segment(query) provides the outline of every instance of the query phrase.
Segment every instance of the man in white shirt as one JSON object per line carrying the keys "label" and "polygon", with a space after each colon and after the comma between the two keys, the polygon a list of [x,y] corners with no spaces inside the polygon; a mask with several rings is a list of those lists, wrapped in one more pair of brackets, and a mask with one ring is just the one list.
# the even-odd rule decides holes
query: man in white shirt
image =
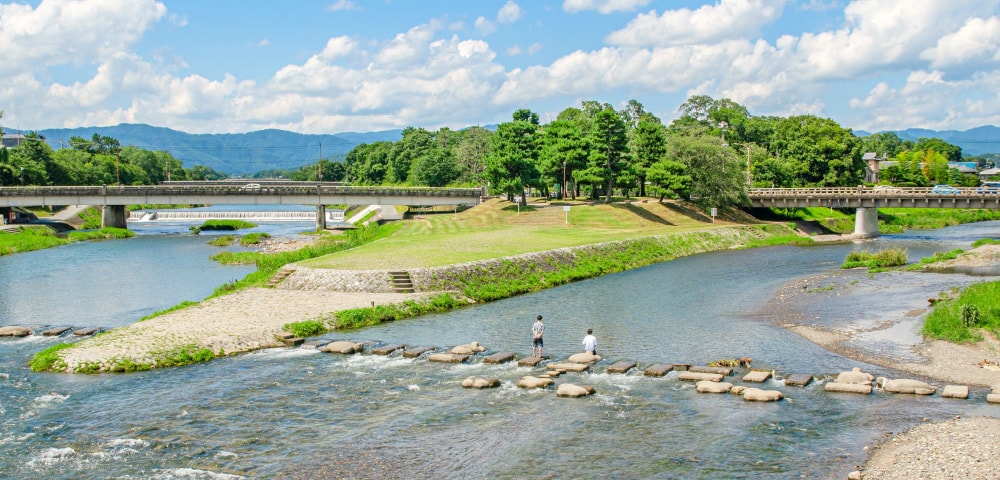
{"label": "man in white shirt", "polygon": [[587,334],[584,338],[582,343],[586,352],[592,355],[596,355],[597,340],[593,333],[592,329],[588,329]]}
{"label": "man in white shirt", "polygon": [[[538,315],[536,321],[533,325],[532,330],[533,337],[532,350],[532,356],[540,358],[542,357],[543,338],[544,330],[544,325],[542,321],[542,315]],[[537,348],[537,356],[535,353]]]}

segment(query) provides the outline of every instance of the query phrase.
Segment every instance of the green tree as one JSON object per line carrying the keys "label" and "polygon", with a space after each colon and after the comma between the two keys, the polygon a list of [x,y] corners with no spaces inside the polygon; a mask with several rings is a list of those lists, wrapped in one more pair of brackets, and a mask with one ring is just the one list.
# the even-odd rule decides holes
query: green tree
{"label": "green tree", "polygon": [[50,185],[48,170],[53,164],[54,150],[44,141],[44,137],[35,132],[28,132],[24,137],[24,141],[19,145],[10,149],[10,162],[18,176],[17,182],[26,185]]}
{"label": "green tree", "polygon": [[860,184],[864,168],[860,151],[860,140],[847,129],[843,128],[832,120],[806,115],[786,118],[779,121],[770,140],[770,149],[779,159],[788,162],[796,179],[794,186],[848,186]]}
{"label": "green tree", "polygon": [[945,157],[947,162],[958,162],[962,161],[962,148],[948,143],[943,140],[936,138],[920,138],[913,147],[912,149],[918,151],[932,151],[940,153]]}
{"label": "green tree", "polygon": [[658,117],[648,113],[644,113],[639,118],[635,127],[631,132],[629,145],[633,167],[636,172],[640,196],[646,196],[645,182],[647,178],[647,170],[660,161],[665,159],[666,151],[666,129]]}
{"label": "green tree", "polygon": [[686,174],[687,168],[685,164],[677,161],[661,159],[650,166],[647,171],[646,176],[652,187],[652,189],[658,196],[661,203],[665,196],[669,196],[675,198],[687,196],[690,190],[692,180],[691,176]]}
{"label": "green tree", "polygon": [[872,152],[880,155],[884,155],[888,158],[892,158],[905,149],[904,141],[894,132],[877,133],[861,138],[861,149],[863,153]]}
{"label": "green tree", "polygon": [[[610,203],[616,176],[626,168],[625,156],[628,152],[628,142],[625,124],[612,108],[606,108],[594,115],[594,121],[589,140],[591,148],[589,154],[587,170],[587,175],[593,179],[599,179],[604,187],[605,203]],[[596,198],[596,189],[592,197]]]}
{"label": "green tree", "polygon": [[485,181],[484,175],[486,166],[486,159],[491,151],[490,139],[493,133],[488,130],[477,126],[463,130],[461,137],[455,148],[456,161],[459,171],[459,180],[471,184],[482,185]]}
{"label": "green tree", "polygon": [[501,123],[492,137],[490,154],[487,159],[485,176],[490,183],[491,190],[502,192],[512,201],[515,195],[521,195],[521,203],[526,203],[525,188],[536,184],[540,174],[535,166],[538,153],[536,137],[539,126],[531,121],[531,115],[527,115],[528,121],[515,119],[525,117],[524,110],[518,110],[513,121]]}
{"label": "green tree", "polygon": [[394,146],[392,142],[381,141],[370,144],[362,144],[355,147],[345,157],[346,171],[346,178],[349,183],[356,185],[382,185],[386,180],[386,174]]}
{"label": "green tree", "polygon": [[568,182],[576,170],[586,166],[588,152],[587,143],[578,124],[574,121],[557,119],[543,127],[540,135],[539,168],[543,182],[546,186],[559,184],[562,191],[569,192],[574,191],[564,184],[564,179]]}
{"label": "green tree", "polygon": [[731,148],[721,146],[719,138],[706,137],[671,136],[668,140],[667,158],[685,165],[685,173],[690,176],[689,200],[705,209],[713,207],[739,206],[747,203],[745,188],[745,171],[741,160]]}
{"label": "green tree", "polygon": [[434,149],[428,151],[423,155],[414,160],[412,168],[413,171],[412,176],[415,182],[419,184],[434,187],[442,187],[447,185],[459,177],[459,175],[457,163],[451,149]]}
{"label": "green tree", "polygon": [[427,129],[408,127],[402,131],[402,139],[395,144],[387,165],[385,181],[391,183],[402,184],[408,181],[412,164],[415,159],[436,148],[433,135]]}

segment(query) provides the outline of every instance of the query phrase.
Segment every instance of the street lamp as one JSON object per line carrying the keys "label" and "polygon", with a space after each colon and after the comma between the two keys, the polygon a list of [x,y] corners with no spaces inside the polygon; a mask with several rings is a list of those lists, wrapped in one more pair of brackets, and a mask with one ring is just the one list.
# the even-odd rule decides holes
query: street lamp
{"label": "street lamp", "polygon": [[24,175],[24,167],[20,167],[20,174],[21,186],[24,186],[25,182]]}
{"label": "street lamp", "polygon": [[563,174],[562,195],[562,200],[565,201],[566,199],[566,186],[567,188],[566,179],[566,165],[567,163],[565,159],[562,163],[563,165]]}

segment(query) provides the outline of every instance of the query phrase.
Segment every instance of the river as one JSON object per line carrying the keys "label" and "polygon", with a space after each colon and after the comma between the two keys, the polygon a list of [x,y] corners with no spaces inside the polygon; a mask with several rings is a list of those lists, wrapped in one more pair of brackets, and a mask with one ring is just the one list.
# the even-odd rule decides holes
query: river
{"label": "river", "polygon": [[[970,401],[878,393],[868,396],[824,393],[821,383],[791,388],[771,379],[764,387],[782,390],[787,399],[769,404],[746,403],[738,396],[701,394],[673,373],[663,378],[602,372],[614,360],[700,364],[721,358],[754,357],[756,366],[823,376],[858,366],[877,375],[908,376],[831,353],[778,326],[784,311],[772,308],[774,292],[788,283],[834,271],[853,248],[907,247],[912,261],[937,251],[964,248],[979,237],[1000,237],[1000,221],[884,236],[865,243],[771,248],[703,254],[474,307],[352,331],[327,334],[324,338],[448,347],[477,340],[491,351],[530,352],[530,326],[537,313],[546,317],[545,354],[559,359],[580,351],[585,329],[594,328],[604,360],[592,373],[568,374],[557,381],[593,385],[598,394],[584,399],[557,398],[552,390],[521,390],[513,383],[534,370],[512,364],[440,364],[394,356],[338,356],[300,348],[272,349],[191,366],[130,374],[78,375],[31,373],[26,363],[37,350],[74,338],[0,339],[0,478],[582,478],[843,478],[866,458],[865,446],[928,419],[941,420],[957,415],[998,414],[985,400],[986,390],[973,388]],[[83,243],[0,258],[0,324],[122,327],[155,310],[209,295],[217,285],[246,275],[248,267],[217,266],[207,258],[219,248],[206,245],[206,235],[188,235],[186,224],[130,225],[140,235],[128,240]],[[799,307],[825,325],[838,326],[898,318],[943,290],[983,279],[965,274],[898,273],[872,277],[857,271],[855,283],[872,286],[848,295],[803,296]],[[459,383],[470,374],[501,378],[502,387],[489,390],[463,390]],[[868,347],[903,351],[911,330],[894,343],[881,339]],[[258,227],[285,235],[311,225],[274,224]]]}

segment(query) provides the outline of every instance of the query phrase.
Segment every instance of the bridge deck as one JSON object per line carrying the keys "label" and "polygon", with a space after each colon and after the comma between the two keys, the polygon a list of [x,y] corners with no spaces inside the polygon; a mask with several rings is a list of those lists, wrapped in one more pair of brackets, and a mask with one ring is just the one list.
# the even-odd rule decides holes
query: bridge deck
{"label": "bridge deck", "polygon": [[243,185],[160,185],[138,186],[70,186],[48,187],[0,187],[0,207],[56,205],[107,205],[154,204],[193,204],[328,205],[335,204],[358,205],[410,205],[419,206],[442,205],[471,205],[478,204],[484,193],[482,188],[372,187],[325,185],[302,185],[247,184]]}
{"label": "bridge deck", "polygon": [[748,194],[753,207],[795,208],[804,207],[855,208],[932,208],[995,209],[1000,208],[1000,195],[996,189],[991,190],[978,187],[954,188],[952,193],[936,193],[933,187],[890,187],[886,188],[828,187],[826,188],[781,188],[749,189]]}

